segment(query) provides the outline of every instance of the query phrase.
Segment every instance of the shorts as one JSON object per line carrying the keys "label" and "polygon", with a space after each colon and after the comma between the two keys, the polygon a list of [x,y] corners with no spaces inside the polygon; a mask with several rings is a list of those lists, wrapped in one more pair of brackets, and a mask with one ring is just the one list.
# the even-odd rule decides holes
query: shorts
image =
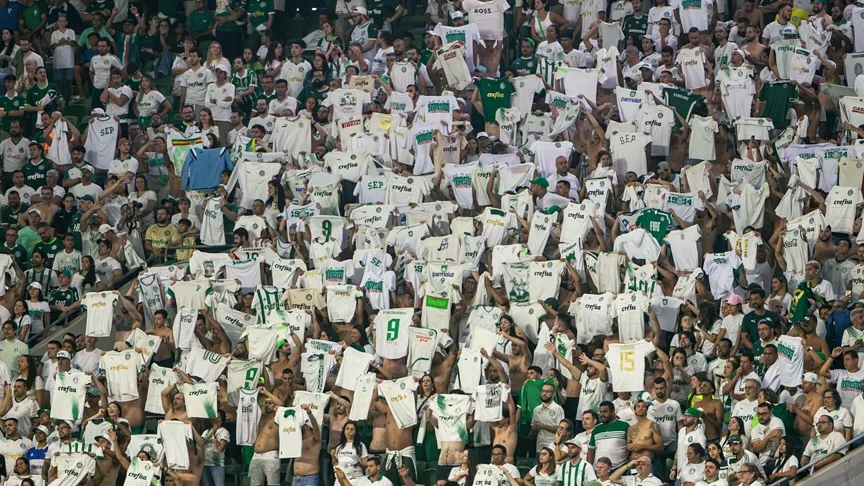
{"label": "shorts", "polygon": [[73,68],[54,68],[52,78],[55,83],[67,82],[71,82],[73,79]]}
{"label": "shorts", "polygon": [[278,486],[280,483],[279,475],[280,471],[280,461],[277,451],[272,451],[265,453],[255,453],[253,456],[249,465],[250,486]]}
{"label": "shorts", "polygon": [[303,476],[293,476],[292,486],[318,486],[319,481],[319,477],[318,473],[313,475]]}

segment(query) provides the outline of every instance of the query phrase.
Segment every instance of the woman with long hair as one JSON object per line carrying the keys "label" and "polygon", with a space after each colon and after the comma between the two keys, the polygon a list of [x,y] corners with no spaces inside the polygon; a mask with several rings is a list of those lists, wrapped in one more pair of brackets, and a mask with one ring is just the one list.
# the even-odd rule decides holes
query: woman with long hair
{"label": "woman with long hair", "polygon": [[769,310],[770,308],[770,302],[774,300],[779,300],[781,303],[782,315],[788,314],[790,306],[792,301],[792,297],[789,291],[787,278],[783,275],[777,275],[772,278],[771,285],[771,293],[766,302],[769,303]]}
{"label": "woman with long hair", "polygon": [[26,382],[28,397],[34,399],[39,403],[41,409],[41,404],[48,404],[48,396],[44,389],[44,380],[38,373],[37,361],[34,357],[27,355],[22,355],[18,357],[17,363],[19,370],[19,374],[14,380],[22,379]]}
{"label": "woman with long hair", "polygon": [[331,21],[329,19],[321,22],[321,28],[324,33],[324,35],[319,41],[316,46],[316,54],[323,54],[327,59],[332,51],[336,46],[344,49],[344,43],[341,38],[335,34],[335,29]]}
{"label": "woman with long hair", "polygon": [[722,320],[718,313],[717,308],[712,302],[703,302],[696,308],[689,304],[688,305],[694,312],[698,319],[695,329],[701,339],[699,345],[696,349],[703,353],[707,358],[713,358],[716,354],[716,342],[719,331],[722,324]]}
{"label": "woman with long hair", "polygon": [[83,255],[81,259],[81,270],[72,276],[72,286],[76,287],[79,291],[79,295],[83,295],[88,292],[95,291],[100,291],[104,288],[101,280],[97,277],[95,269],[95,260],[89,255]]}
{"label": "woman with long hair", "polygon": [[274,219],[282,214],[286,206],[286,198],[284,189],[277,178],[269,181],[267,190],[268,192],[268,197],[265,203],[264,213],[271,215]]}
{"label": "woman with long hair", "polygon": [[733,455],[728,442],[730,437],[735,436],[739,436],[745,449],[749,449],[749,439],[746,435],[746,431],[744,422],[742,418],[737,416],[732,416],[730,419],[726,430],[722,432],[719,443],[724,457]]}
{"label": "woman with long hair", "polygon": [[199,110],[199,120],[197,125],[202,135],[205,136],[212,133],[216,139],[219,140],[219,127],[214,122],[212,112],[210,109],[205,107]]}
{"label": "woman with long hair", "polygon": [[264,68],[262,63],[255,52],[251,47],[246,47],[243,51],[242,57],[246,64],[246,68],[254,72],[257,77],[259,77],[264,74]]}
{"label": "woman with long hair", "polygon": [[206,59],[203,67],[209,69],[215,73],[215,67],[219,65],[223,66],[228,74],[232,73],[232,69],[231,64],[227,58],[223,54],[222,44],[217,41],[213,41],[208,48]]}
{"label": "woman with long hair", "polygon": [[[430,401],[438,392],[432,375],[427,373],[421,377],[417,391],[416,411],[419,423],[425,423],[426,414]],[[418,457],[425,457],[426,462],[436,462],[440,452],[438,448],[434,428],[428,425],[425,429],[425,436],[422,438],[417,438],[417,443],[421,443],[423,446],[418,448]]]}
{"label": "woman with long hair", "polygon": [[163,94],[156,89],[155,81],[148,75],[144,75],[141,83],[140,90],[136,98],[136,102],[133,107],[141,128],[145,129],[150,127],[150,119],[152,115],[158,114],[164,119],[167,114],[172,108],[171,103],[167,100]]}
{"label": "woman with long hair", "polygon": [[[538,454],[538,464],[533,467],[524,477],[524,483],[529,486],[557,486],[557,465],[554,458],[554,452],[548,447],[543,447]],[[515,483],[511,480],[511,486]]]}
{"label": "woman with long hair", "polygon": [[213,426],[200,434],[205,443],[204,454],[204,473],[202,476],[202,483],[207,486],[223,486],[225,483],[225,451],[230,441],[230,432],[223,426],[225,422],[225,410],[219,409],[217,414],[211,421]]}
{"label": "woman with long hair", "polygon": [[473,483],[475,473],[476,475],[477,463],[475,449],[466,449],[462,451],[460,458],[460,465],[452,468],[448,477],[448,482],[456,482],[459,486],[472,485]]}
{"label": "woman with long hair", "polygon": [[[713,442],[708,443],[706,448],[708,460],[711,460],[716,462],[721,470],[724,471],[728,468],[722,446],[719,443]],[[725,480],[725,473],[721,473],[724,477]]]}
{"label": "woman with long hair", "polygon": [[128,199],[132,202],[136,202],[141,206],[137,208],[139,216],[142,218],[142,223],[146,228],[155,223],[155,210],[157,203],[157,197],[155,192],[149,189],[146,176],[142,175],[136,175],[134,182],[134,191],[129,194]]}
{"label": "woman with long hair", "polygon": [[29,338],[32,319],[31,318],[27,311],[27,306],[26,302],[22,300],[15,301],[13,308],[13,312],[12,319],[15,323],[17,327],[18,339],[23,342],[27,342]]}
{"label": "woman with long hair", "polygon": [[531,31],[531,36],[538,44],[543,42],[547,37],[548,27],[554,25],[560,28],[566,27],[570,23],[555,12],[548,11],[547,7],[550,0],[534,0],[535,11],[530,21]]}
{"label": "woman with long hair", "polygon": [[360,440],[357,434],[357,423],[349,419],[344,425],[340,434],[338,445],[331,450],[334,467],[339,467],[350,481],[365,475],[366,462],[368,458],[368,451],[365,444]]}
{"label": "woman with long hair", "polygon": [[31,319],[30,326],[30,337],[37,336],[43,332],[47,328],[50,323],[50,307],[44,296],[41,286],[38,282],[33,282],[28,287],[27,312]]}
{"label": "woman with long hair", "polygon": [[280,73],[283,65],[287,60],[284,51],[284,45],[280,42],[275,42],[272,47],[268,51],[263,61],[263,68],[266,74],[275,77]]}
{"label": "woman with long hair", "polygon": [[779,484],[787,485],[794,484],[798,469],[800,465],[798,459],[794,443],[790,441],[786,436],[780,437],[778,447],[775,456],[774,472],[769,475],[768,482],[772,484],[778,481],[785,480]]}
{"label": "woman with long hair", "polygon": [[16,42],[14,33],[9,29],[3,29],[0,35],[0,81],[9,74],[15,74],[14,58],[20,49]]}
{"label": "woman with long hair", "polygon": [[353,326],[350,332],[351,336],[349,346],[359,351],[370,354],[375,354],[374,348],[370,343],[367,334],[360,324]]}

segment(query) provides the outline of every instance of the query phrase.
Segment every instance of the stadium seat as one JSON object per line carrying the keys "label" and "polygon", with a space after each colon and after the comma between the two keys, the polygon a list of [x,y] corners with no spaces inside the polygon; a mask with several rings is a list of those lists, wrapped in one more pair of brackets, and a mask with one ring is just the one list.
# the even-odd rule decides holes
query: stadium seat
{"label": "stadium seat", "polygon": [[437,472],[435,468],[431,468],[423,471],[422,475],[418,478],[422,480],[423,484],[433,485],[437,483]]}
{"label": "stadium seat", "polygon": [[226,486],[241,486],[242,477],[244,476],[244,466],[241,464],[232,465],[234,464],[230,464],[225,466],[225,472]]}

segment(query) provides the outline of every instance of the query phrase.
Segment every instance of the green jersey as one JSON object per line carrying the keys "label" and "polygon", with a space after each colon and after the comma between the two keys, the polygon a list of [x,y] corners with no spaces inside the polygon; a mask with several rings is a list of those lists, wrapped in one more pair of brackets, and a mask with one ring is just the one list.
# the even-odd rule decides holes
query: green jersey
{"label": "green jersey", "polygon": [[48,11],[46,5],[40,0],[36,0],[31,5],[24,8],[21,12],[21,17],[27,29],[32,30],[40,26],[42,22],[42,15],[47,15]]}
{"label": "green jersey", "polygon": [[32,268],[24,272],[26,284],[29,285],[35,282],[39,283],[45,292],[42,293],[47,294],[47,290],[51,288],[57,287],[57,278],[55,273],[50,268],[42,266],[44,267],[41,269]]}
{"label": "green jersey", "polygon": [[628,453],[626,449],[627,441],[627,431],[629,427],[628,423],[621,420],[615,420],[610,423],[599,423],[592,431],[589,441],[589,447],[598,451],[610,459],[614,467],[618,467],[626,460]]}
{"label": "green jersey", "polygon": [[4,245],[2,253],[6,253],[11,255],[15,258],[16,262],[27,262],[27,252],[25,248],[20,245],[16,243],[15,247],[10,249]]}
{"label": "green jersey", "polygon": [[215,15],[213,11],[205,9],[203,11],[193,10],[187,17],[187,22],[189,31],[197,35],[208,33],[210,33],[215,23]]}
{"label": "green jersey", "polygon": [[45,265],[52,268],[54,256],[62,249],[62,245],[61,241],[54,237],[51,241],[47,242],[41,241],[35,245],[34,250],[40,250],[44,254],[47,259]]}
{"label": "green jersey", "polygon": [[140,87],[143,80],[143,76],[137,80],[130,76],[125,80],[124,84],[129,87],[135,92],[139,92],[141,88]]}
{"label": "green jersey", "polygon": [[81,228],[81,221],[82,211],[78,211],[72,216],[68,232],[73,235],[75,241],[74,246],[75,250],[82,251],[83,245],[82,246]]}
{"label": "green jersey", "polygon": [[259,26],[262,25],[266,26],[270,16],[275,14],[273,0],[249,0],[248,5],[249,20],[254,30]]}
{"label": "green jersey", "polygon": [[269,101],[276,99],[277,97],[275,90],[270,94],[266,93],[259,88],[253,93],[252,99],[253,103],[257,104],[258,100],[264,99],[269,105]]}
{"label": "green jersey", "polygon": [[[247,4],[246,0],[230,0],[225,7],[220,9],[220,5],[223,2],[217,2],[216,18],[228,17],[230,15],[235,12],[247,11]],[[236,21],[227,21],[215,30],[225,32],[235,32],[241,30]],[[238,20],[243,18],[242,14]]]}
{"label": "green jersey", "polygon": [[[704,97],[693,93],[685,89],[681,89],[664,87],[663,92],[663,100],[666,105],[676,110],[680,116],[689,121],[691,114],[697,114],[701,115],[706,113],[707,109],[704,102]],[[680,121],[675,116],[675,128],[681,127]]]}
{"label": "green jersey", "polygon": [[49,112],[57,111],[59,101],[62,101],[62,94],[58,87],[52,83],[46,83],[46,85],[41,87],[37,83],[27,91],[26,106],[35,106],[42,105],[47,102],[44,106],[44,111]]}
{"label": "green jersey", "polygon": [[632,14],[624,17],[622,28],[625,37],[630,37],[636,39],[647,34],[648,22],[648,16],[643,12],[639,18]]}
{"label": "green jersey", "polygon": [[[0,121],[0,128],[4,131],[8,132],[13,121],[20,121],[23,107],[26,103],[26,99],[21,95],[16,92],[14,96],[10,97],[9,98],[8,93],[0,98],[0,108],[2,108],[6,114]],[[15,116],[8,114],[15,111],[21,112],[21,114]]]}
{"label": "green jersey", "polygon": [[498,79],[483,78],[474,82],[480,92],[483,108],[483,115],[486,122],[490,123],[495,121],[495,115],[499,108],[511,108],[511,95],[516,91],[510,82],[507,78],[503,77]]}
{"label": "green jersey", "polygon": [[672,223],[672,218],[669,212],[653,208],[648,208],[641,212],[636,221],[636,225],[652,234],[658,244],[662,245]]}
{"label": "green jersey", "polygon": [[510,69],[518,76],[524,76],[533,74],[537,71],[538,60],[536,56],[532,56],[528,58],[522,57],[518,58],[511,64]]}
{"label": "green jersey", "polygon": [[258,78],[255,72],[247,66],[244,74],[240,75],[235,71],[231,76],[231,82],[235,87],[235,92],[238,93],[244,92],[253,86],[257,88],[258,84]]}
{"label": "green jersey", "polygon": [[772,120],[775,129],[784,129],[787,124],[787,113],[792,101],[796,101],[799,99],[797,87],[789,82],[782,81],[763,85],[759,95],[759,101],[765,102],[765,107],[763,112],[763,116]]}
{"label": "green jersey", "polygon": [[53,168],[52,164],[48,160],[43,158],[39,163],[34,165],[31,161],[26,162],[22,168],[25,179],[25,184],[35,190],[37,190],[44,185],[47,176],[47,172]]}
{"label": "green jersey", "polygon": [[21,214],[24,214],[28,207],[28,205],[22,203],[17,210],[14,209],[8,206],[3,208],[1,213],[2,217],[0,220],[6,228],[11,228],[20,229],[18,218]]}
{"label": "green jersey", "polygon": [[48,299],[51,306],[62,307],[67,307],[82,299],[81,298],[76,287],[70,287],[66,289],[59,288],[52,291]]}
{"label": "green jersey", "polygon": [[428,61],[431,57],[433,53],[433,51],[429,49],[423,49],[420,54],[420,62],[422,65],[426,65]]}

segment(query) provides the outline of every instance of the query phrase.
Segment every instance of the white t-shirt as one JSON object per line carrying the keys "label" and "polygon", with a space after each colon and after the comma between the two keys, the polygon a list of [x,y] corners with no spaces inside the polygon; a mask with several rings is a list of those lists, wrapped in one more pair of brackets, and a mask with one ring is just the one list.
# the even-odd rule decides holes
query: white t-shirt
{"label": "white t-shirt", "polygon": [[607,357],[612,387],[616,392],[629,391],[640,391],[644,389],[645,357],[656,349],[654,345],[644,340],[631,344],[610,344]]}
{"label": "white t-shirt", "polygon": [[190,69],[184,72],[179,76],[180,80],[180,86],[186,88],[186,92],[185,103],[195,106],[199,105],[204,105],[206,92],[209,85],[215,82],[215,77],[212,70],[199,66],[198,71]]}

